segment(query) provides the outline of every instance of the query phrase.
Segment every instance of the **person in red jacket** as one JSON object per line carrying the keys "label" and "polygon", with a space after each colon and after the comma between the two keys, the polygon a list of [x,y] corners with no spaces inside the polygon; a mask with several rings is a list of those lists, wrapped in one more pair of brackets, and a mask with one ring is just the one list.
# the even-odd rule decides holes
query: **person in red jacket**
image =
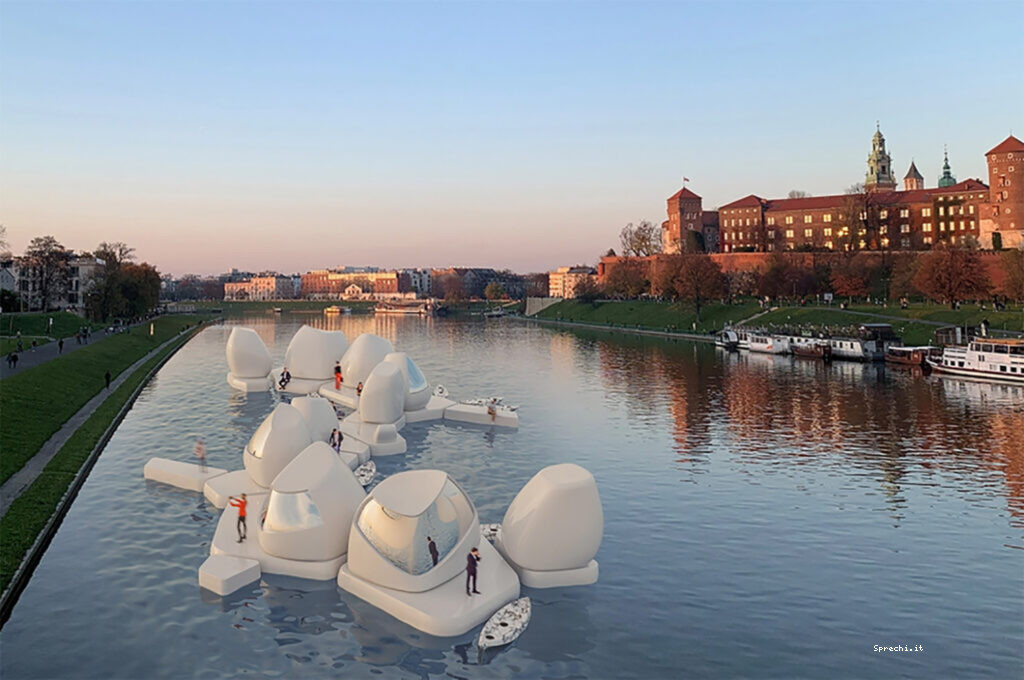
{"label": "person in red jacket", "polygon": [[334,370],[334,389],[339,390],[343,380],[340,361],[335,363]]}
{"label": "person in red jacket", "polygon": [[236,526],[239,536],[238,541],[239,543],[245,540],[247,532],[246,527],[246,511],[247,503],[246,494],[242,493],[239,499],[230,495],[229,500],[229,506],[238,508],[238,517]]}

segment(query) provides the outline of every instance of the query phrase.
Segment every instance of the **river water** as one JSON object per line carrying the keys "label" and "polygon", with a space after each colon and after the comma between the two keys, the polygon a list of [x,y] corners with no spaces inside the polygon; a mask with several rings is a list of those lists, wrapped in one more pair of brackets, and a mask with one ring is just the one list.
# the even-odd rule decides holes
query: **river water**
{"label": "river water", "polygon": [[[195,435],[206,436],[210,465],[238,469],[244,444],[278,397],[269,393],[240,395],[226,386],[224,348],[230,326],[209,327],[174,356],[150,383],[109,443],[0,635],[0,672],[4,678],[132,678],[343,677],[348,678],[1021,677],[1024,665],[1024,388],[919,375],[877,366],[722,353],[709,345],[538,326],[509,320],[480,322],[287,315],[239,319],[258,330],[280,365],[288,341],[302,322],[383,335],[414,357],[428,379],[465,398],[497,394],[521,406],[518,432],[437,422],[407,426],[408,454],[377,460],[382,473],[435,466],[449,471],[471,495],[483,521],[498,521],[521,486],[544,465],[574,461],[594,472],[606,514],[598,584],[580,588],[523,591],[534,599],[533,622],[514,646],[479,657],[472,643],[478,630],[450,640],[426,637],[339,589],[334,582],[319,583],[271,575],[223,600],[197,588],[197,568],[206,557],[218,513],[201,496],[142,480],[142,467],[152,455],[189,460]],[[877,646],[923,647],[919,652],[876,652]]]}

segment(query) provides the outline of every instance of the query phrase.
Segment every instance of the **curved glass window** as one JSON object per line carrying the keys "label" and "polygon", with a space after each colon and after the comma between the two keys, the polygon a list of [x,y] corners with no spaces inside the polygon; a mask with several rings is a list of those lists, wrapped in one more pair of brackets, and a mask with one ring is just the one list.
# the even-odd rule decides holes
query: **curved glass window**
{"label": "curved glass window", "polygon": [[263,527],[270,531],[285,532],[302,530],[324,525],[320,513],[309,492],[283,493],[272,490]]}
{"label": "curved glass window", "polygon": [[419,517],[408,517],[393,512],[382,506],[373,498],[368,501],[358,519],[357,526],[375,549],[397,567],[411,574],[418,575],[429,571],[434,565],[427,537],[433,541],[437,549],[439,562],[446,557],[472,525],[473,510],[468,497],[449,479],[436,500]]}
{"label": "curved glass window", "polygon": [[426,379],[411,358],[407,357],[407,365],[411,392],[415,392],[425,388],[428,386]]}

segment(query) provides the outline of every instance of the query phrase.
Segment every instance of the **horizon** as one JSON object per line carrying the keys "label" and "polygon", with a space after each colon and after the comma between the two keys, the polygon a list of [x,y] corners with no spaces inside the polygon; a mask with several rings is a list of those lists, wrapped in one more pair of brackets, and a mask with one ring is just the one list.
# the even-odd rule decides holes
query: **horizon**
{"label": "horizon", "polygon": [[1024,10],[1015,2],[917,5],[706,3],[495,5],[232,4],[9,2],[0,6],[0,124],[0,218],[17,253],[35,236],[52,235],[68,248],[90,252],[102,241],[123,241],[164,274],[216,275],[231,270],[300,273],[348,262],[388,268],[492,267],[526,273],[598,261],[627,222],[665,220],[665,200],[685,183],[712,209],[751,194],[776,199],[795,189],[828,196],[862,180],[877,119],[900,180],[913,160],[931,188],[939,176],[945,145],[957,180],[987,179],[984,153],[1021,128],[1024,92],[1011,84],[1024,65],[1024,50],[1016,36]]}

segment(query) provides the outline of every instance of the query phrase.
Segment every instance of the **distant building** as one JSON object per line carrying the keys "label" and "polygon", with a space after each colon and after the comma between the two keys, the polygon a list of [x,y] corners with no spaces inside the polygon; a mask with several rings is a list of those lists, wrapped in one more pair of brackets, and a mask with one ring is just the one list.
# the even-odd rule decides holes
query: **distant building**
{"label": "distant building", "polygon": [[407,297],[409,293],[414,293],[409,274],[401,271],[380,271],[373,268],[347,268],[342,269],[309,271],[301,276],[301,296],[308,299],[340,299],[345,296],[345,289],[353,283],[366,293],[372,291],[375,297],[384,298],[391,296],[396,297]]}
{"label": "distant building", "polygon": [[7,269],[11,276],[16,276],[16,290],[26,309],[30,311],[43,310],[47,308],[57,308],[83,314],[85,307],[85,299],[96,275],[105,265],[104,260],[92,257],[78,257],[71,254],[67,262],[67,275],[64,283],[51,291],[49,301],[42,300],[42,272],[39,267],[34,266],[25,258],[15,258],[13,266]]}
{"label": "distant building", "polygon": [[431,290],[431,271],[428,269],[402,269],[401,272],[409,277],[409,281],[411,289],[422,297],[426,297],[430,296]]}
{"label": "distant building", "polygon": [[293,299],[294,289],[292,278],[274,274],[266,274],[239,281],[224,282],[224,300],[242,300],[263,301],[274,300]]}
{"label": "distant building", "polygon": [[549,297],[570,298],[575,298],[577,288],[582,281],[589,280],[597,283],[597,272],[593,267],[578,265],[560,267],[548,274],[549,288]]}
{"label": "distant building", "polygon": [[992,247],[997,234],[1001,246],[1005,248],[1024,248],[1024,182],[1021,178],[1024,174],[1024,142],[1012,135],[998,145],[987,152],[986,157],[989,173],[989,200],[982,208],[980,239],[983,247]]}
{"label": "distant building", "polygon": [[662,225],[662,252],[671,254],[680,252],[691,247],[691,243],[704,252],[716,252],[718,247],[718,211],[707,211],[702,209],[702,197],[685,187],[667,199],[667,219]]}

